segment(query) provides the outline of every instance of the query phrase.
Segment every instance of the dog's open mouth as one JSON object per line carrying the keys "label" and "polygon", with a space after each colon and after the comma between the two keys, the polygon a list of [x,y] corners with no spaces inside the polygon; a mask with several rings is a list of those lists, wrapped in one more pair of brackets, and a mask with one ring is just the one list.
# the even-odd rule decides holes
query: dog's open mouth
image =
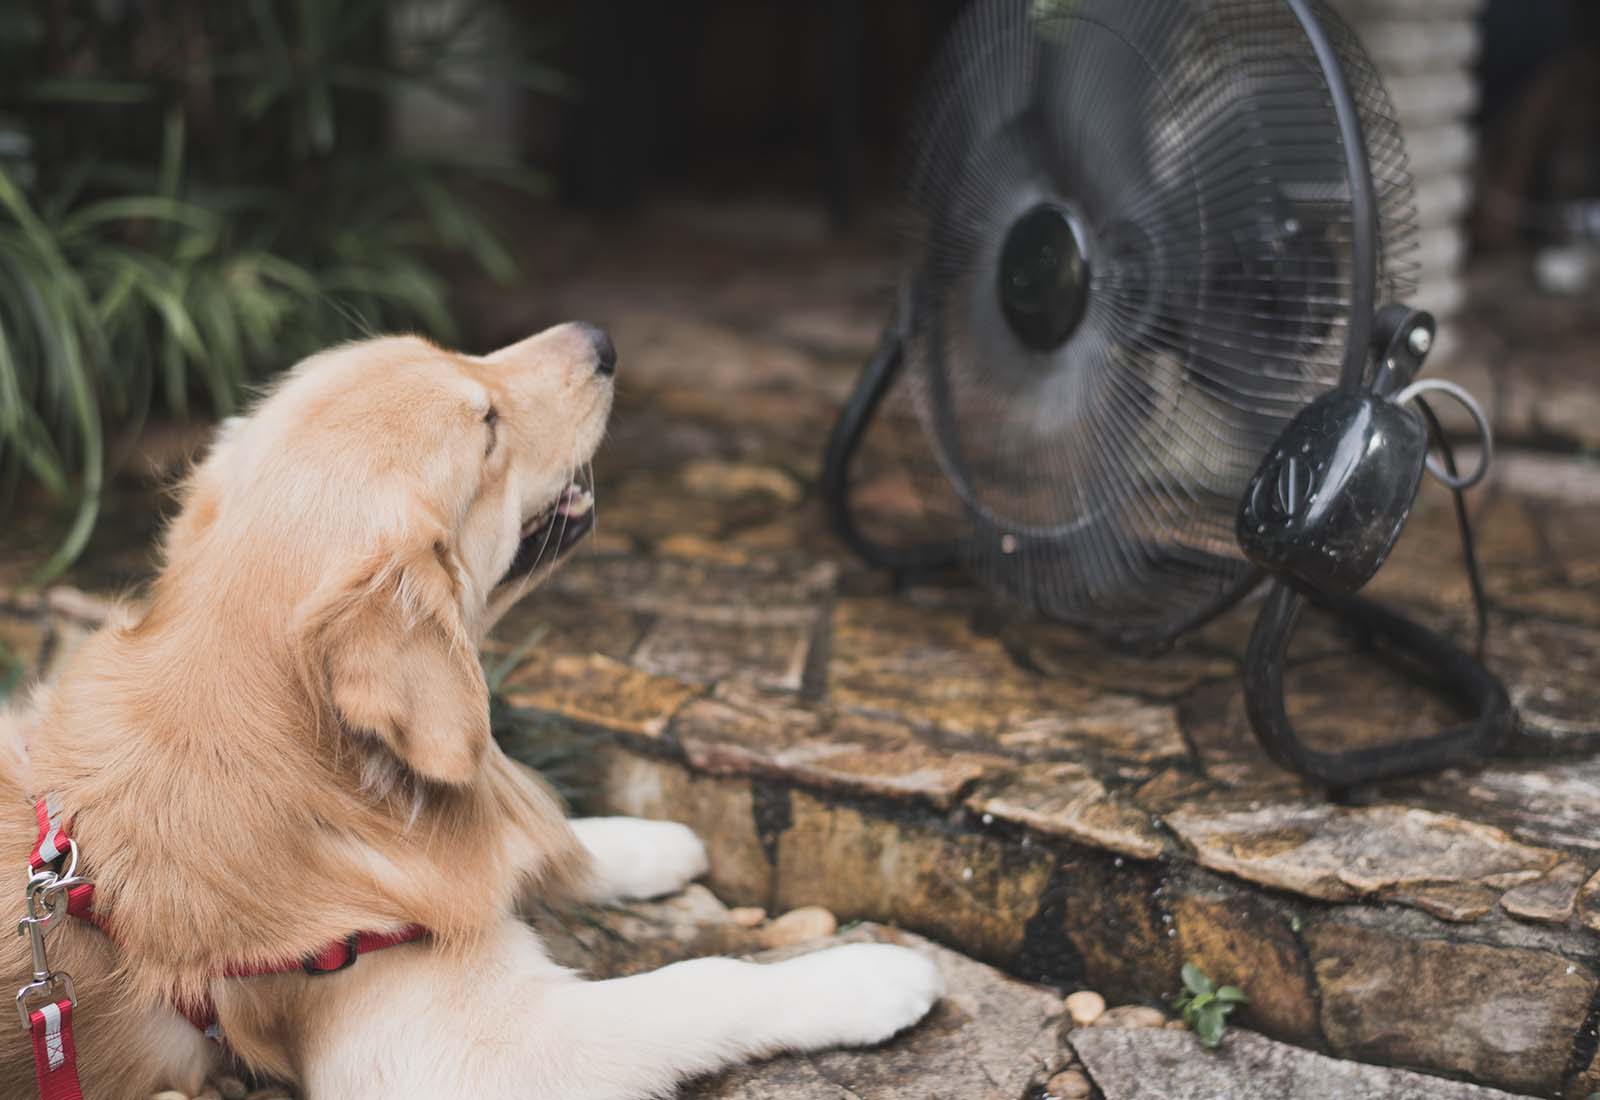
{"label": "dog's open mouth", "polygon": [[594,527],[594,497],[589,489],[574,483],[567,486],[551,505],[526,523],[515,555],[501,583],[523,578],[541,566],[553,564],[587,535]]}

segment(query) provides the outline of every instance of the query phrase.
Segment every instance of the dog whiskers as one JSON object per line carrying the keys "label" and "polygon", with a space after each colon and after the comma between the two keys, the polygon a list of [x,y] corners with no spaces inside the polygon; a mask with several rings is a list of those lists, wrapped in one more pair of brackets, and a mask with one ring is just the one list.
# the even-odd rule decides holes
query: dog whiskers
{"label": "dog whiskers", "polygon": [[591,535],[598,532],[598,497],[595,487],[595,478],[593,469],[592,460],[585,462],[586,488],[590,495],[591,527]]}

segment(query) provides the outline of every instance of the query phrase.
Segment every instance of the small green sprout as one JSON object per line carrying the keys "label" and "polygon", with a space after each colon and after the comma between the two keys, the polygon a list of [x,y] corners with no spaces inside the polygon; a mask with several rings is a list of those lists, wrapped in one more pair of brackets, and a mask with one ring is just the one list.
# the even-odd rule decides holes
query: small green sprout
{"label": "small green sprout", "polygon": [[1248,1002],[1247,996],[1239,987],[1231,985],[1216,987],[1213,980],[1192,963],[1185,963],[1181,973],[1184,989],[1173,1002],[1174,1008],[1180,1011],[1184,1022],[1208,1048],[1215,1048],[1220,1044],[1226,1025],[1226,1018],[1239,1006]]}

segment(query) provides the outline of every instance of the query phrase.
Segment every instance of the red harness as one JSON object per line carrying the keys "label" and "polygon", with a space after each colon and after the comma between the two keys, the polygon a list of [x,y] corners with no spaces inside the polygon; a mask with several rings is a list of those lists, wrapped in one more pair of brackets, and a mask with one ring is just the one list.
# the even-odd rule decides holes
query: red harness
{"label": "red harness", "polygon": [[[34,971],[32,981],[18,992],[17,1005],[22,1024],[31,1036],[40,1100],[82,1100],[72,1026],[76,996],[71,976],[50,968],[45,951],[45,934],[59,919],[69,916],[86,921],[114,940],[107,923],[93,911],[94,884],[78,876],[78,852],[53,796],[34,803],[39,835],[29,857],[27,913],[17,930],[30,938]],[[314,976],[336,973],[352,966],[361,955],[426,938],[429,931],[414,924],[393,933],[356,932],[295,963],[226,967],[220,977],[235,979],[299,972]],[[208,1037],[221,1042],[216,1009],[208,997],[199,1005],[179,1006],[179,1011]]]}

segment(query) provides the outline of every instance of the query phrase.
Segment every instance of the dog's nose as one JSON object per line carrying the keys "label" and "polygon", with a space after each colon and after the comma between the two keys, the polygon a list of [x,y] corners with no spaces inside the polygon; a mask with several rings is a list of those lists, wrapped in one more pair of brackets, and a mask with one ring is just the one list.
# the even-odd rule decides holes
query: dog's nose
{"label": "dog's nose", "polygon": [[595,325],[585,322],[577,322],[578,326],[590,340],[596,355],[596,372],[605,375],[614,375],[617,359],[617,353],[612,340],[607,332]]}

